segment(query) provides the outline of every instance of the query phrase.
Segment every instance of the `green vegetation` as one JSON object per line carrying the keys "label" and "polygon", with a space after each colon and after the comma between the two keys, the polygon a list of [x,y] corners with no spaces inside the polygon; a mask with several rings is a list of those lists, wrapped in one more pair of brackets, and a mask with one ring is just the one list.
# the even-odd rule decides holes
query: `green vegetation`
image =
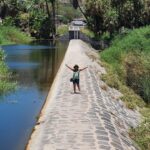
{"label": "green vegetation", "polygon": [[94,32],[96,36],[101,36],[103,33],[108,32],[110,33],[110,37],[111,36],[116,32],[121,31],[119,30],[123,27],[132,29],[134,26],[134,28],[138,28],[142,26],[148,25],[150,22],[149,17],[150,19],[150,8],[149,10],[150,1],[148,0],[101,0],[85,0],[84,2],[85,10],[85,14],[87,19],[88,17],[88,22],[90,29]]}
{"label": "green vegetation", "polygon": [[143,122],[139,127],[135,129],[131,129],[130,136],[131,134],[131,138],[136,141],[143,150],[148,149],[150,149],[149,145],[150,135],[150,115],[148,115],[150,111],[149,105],[150,103],[150,50],[150,26],[146,26],[138,29],[135,29],[126,33],[118,35],[112,42],[112,45],[107,49],[100,53],[101,58],[105,67],[106,67],[108,73],[107,74],[102,76],[101,78],[109,85],[121,91],[123,94],[122,100],[124,101],[128,108],[134,109],[139,108],[141,113],[144,117]]}
{"label": "green vegetation", "polygon": [[11,76],[11,75],[5,63],[4,62],[4,57],[5,59],[4,53],[0,48],[0,94],[5,93],[3,92],[7,92],[16,88],[16,84],[17,86],[16,82],[10,82],[9,80]]}
{"label": "green vegetation", "polygon": [[0,29],[0,45],[8,44],[17,43],[27,43],[31,41],[31,37],[30,37],[26,35],[18,29],[14,28],[16,27],[6,26],[2,26],[1,24]]}
{"label": "green vegetation", "polygon": [[57,30],[57,34],[61,36],[67,33],[68,33],[68,26],[66,25],[62,25],[58,27]]}
{"label": "green vegetation", "polygon": [[75,10],[72,6],[71,4],[65,4],[59,3],[58,6],[58,19],[61,23],[66,24],[70,23],[74,18],[80,18],[81,16],[81,14],[79,10]]}
{"label": "green vegetation", "polygon": [[27,0],[23,1],[17,0],[3,0],[0,4],[0,16],[3,20],[3,24],[7,26],[14,26],[18,27],[23,31],[38,39],[50,39],[56,36],[56,25],[58,26],[61,24],[67,24],[75,18],[77,17],[81,17],[81,14],[79,10],[74,10],[71,3],[70,2],[66,3],[63,2],[65,1],[51,0]]}
{"label": "green vegetation", "polygon": [[147,108],[144,108],[141,112],[144,117],[143,122],[138,127],[134,129],[134,128],[131,129],[129,135],[130,133],[130,137],[140,146],[142,150],[149,150],[150,148],[150,143],[149,145],[150,137],[150,107],[145,107]]}
{"label": "green vegetation", "polygon": [[28,0],[24,1],[16,0],[2,0],[4,1],[0,2],[0,10],[1,8],[0,16],[1,16],[3,20],[3,24],[4,24],[7,26],[15,26],[25,32],[26,32],[32,36],[38,38],[50,38],[55,31],[54,24],[55,19],[53,19],[53,15],[55,15],[55,11],[53,12],[55,0],[34,0],[32,1]]}
{"label": "green vegetation", "polygon": [[[149,82],[150,76],[150,50],[149,52],[150,46],[150,37],[149,39],[150,31],[150,26],[147,26],[147,27],[136,29],[130,32],[126,35],[121,35],[116,38],[112,43],[112,46],[101,53],[101,58],[107,63],[111,65],[110,69],[117,77],[122,84],[127,85],[131,88],[139,95],[148,103],[150,103],[149,99],[150,95],[150,80]],[[115,86],[120,86],[116,84],[115,84]]]}
{"label": "green vegetation", "polygon": [[87,36],[91,38],[94,38],[95,36],[93,32],[87,28],[82,28],[81,31],[83,33]]}
{"label": "green vegetation", "polygon": [[[27,43],[31,41],[31,37],[30,37],[26,35],[18,29],[14,27],[8,26],[4,26],[0,25],[0,45],[3,45],[17,43]],[[2,49],[0,49],[0,94],[7,92],[11,90],[13,90],[17,87],[17,83],[15,82],[10,81],[10,80],[12,77],[12,76],[9,70],[4,61],[5,57],[5,55]]]}

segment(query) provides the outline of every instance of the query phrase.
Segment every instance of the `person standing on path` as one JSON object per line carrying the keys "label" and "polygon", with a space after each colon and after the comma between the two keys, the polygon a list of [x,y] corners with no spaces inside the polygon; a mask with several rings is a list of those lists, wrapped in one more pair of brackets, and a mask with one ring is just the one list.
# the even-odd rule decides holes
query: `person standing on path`
{"label": "person standing on path", "polygon": [[73,71],[73,78],[72,76],[73,87],[74,93],[78,93],[76,91],[76,87],[78,87],[79,92],[80,90],[80,71],[82,71],[86,69],[87,68],[89,67],[85,67],[81,69],[80,70],[78,65],[74,65],[74,67],[72,68],[66,64],[66,67],[70,68],[69,69]]}

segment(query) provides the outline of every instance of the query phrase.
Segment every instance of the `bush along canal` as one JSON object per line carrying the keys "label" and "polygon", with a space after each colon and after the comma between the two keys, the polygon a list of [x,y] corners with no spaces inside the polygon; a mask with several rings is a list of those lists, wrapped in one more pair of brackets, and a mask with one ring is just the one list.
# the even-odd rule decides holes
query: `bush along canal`
{"label": "bush along canal", "polygon": [[68,45],[68,42],[49,41],[47,42],[39,42],[33,43],[29,45],[16,45],[2,46],[7,56],[6,59],[7,64],[14,76],[16,81],[18,82],[18,86],[17,90],[10,92],[0,96],[0,117],[1,121],[0,126],[0,150],[24,150],[27,143],[34,126],[35,126],[37,118],[44,103],[51,85],[59,67],[63,59],[66,49]]}

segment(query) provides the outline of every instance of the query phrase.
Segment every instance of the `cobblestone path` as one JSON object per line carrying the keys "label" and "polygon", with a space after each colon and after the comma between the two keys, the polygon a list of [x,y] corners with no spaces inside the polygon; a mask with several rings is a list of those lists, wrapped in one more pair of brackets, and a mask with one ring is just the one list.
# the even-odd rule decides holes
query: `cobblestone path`
{"label": "cobblestone path", "polygon": [[[49,95],[43,111],[38,123],[33,133],[27,149],[32,150],[135,150],[137,149],[129,137],[127,132],[129,126],[135,126],[138,124],[139,114],[130,110],[126,109],[121,101],[112,99],[111,94],[101,88],[102,81],[99,81],[96,71],[94,68],[94,63],[86,54],[90,49],[88,45],[79,40],[72,40],[67,51],[64,61],[59,71],[53,86]],[[65,62],[71,66],[78,64],[82,67],[89,66],[87,69],[80,73],[81,85],[81,92],[78,94],[74,94],[72,89],[72,85],[69,81],[72,75],[72,73],[69,69],[64,66]]]}

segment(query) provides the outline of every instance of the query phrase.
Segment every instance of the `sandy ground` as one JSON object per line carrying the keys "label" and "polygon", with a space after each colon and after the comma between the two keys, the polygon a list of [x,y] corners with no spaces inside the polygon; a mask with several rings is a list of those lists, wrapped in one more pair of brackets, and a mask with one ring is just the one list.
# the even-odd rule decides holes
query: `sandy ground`
{"label": "sandy ground", "polygon": [[[133,150],[137,149],[131,140],[128,136],[128,130],[129,126],[135,127],[139,122],[139,113],[126,109],[123,103],[119,99],[121,93],[120,93],[114,89],[109,88],[104,82],[100,80],[100,74],[105,73],[105,69],[100,66],[98,55],[92,48],[85,43],[80,40],[71,40],[68,47],[65,57],[58,72],[41,113],[39,120],[32,135],[27,147],[27,150]],[[82,68],[88,66],[88,68],[80,73],[80,80],[81,92],[77,94],[74,94],[73,91],[72,83],[69,81],[72,76],[72,71],[67,68],[64,64],[67,64],[72,67],[77,64]]]}

